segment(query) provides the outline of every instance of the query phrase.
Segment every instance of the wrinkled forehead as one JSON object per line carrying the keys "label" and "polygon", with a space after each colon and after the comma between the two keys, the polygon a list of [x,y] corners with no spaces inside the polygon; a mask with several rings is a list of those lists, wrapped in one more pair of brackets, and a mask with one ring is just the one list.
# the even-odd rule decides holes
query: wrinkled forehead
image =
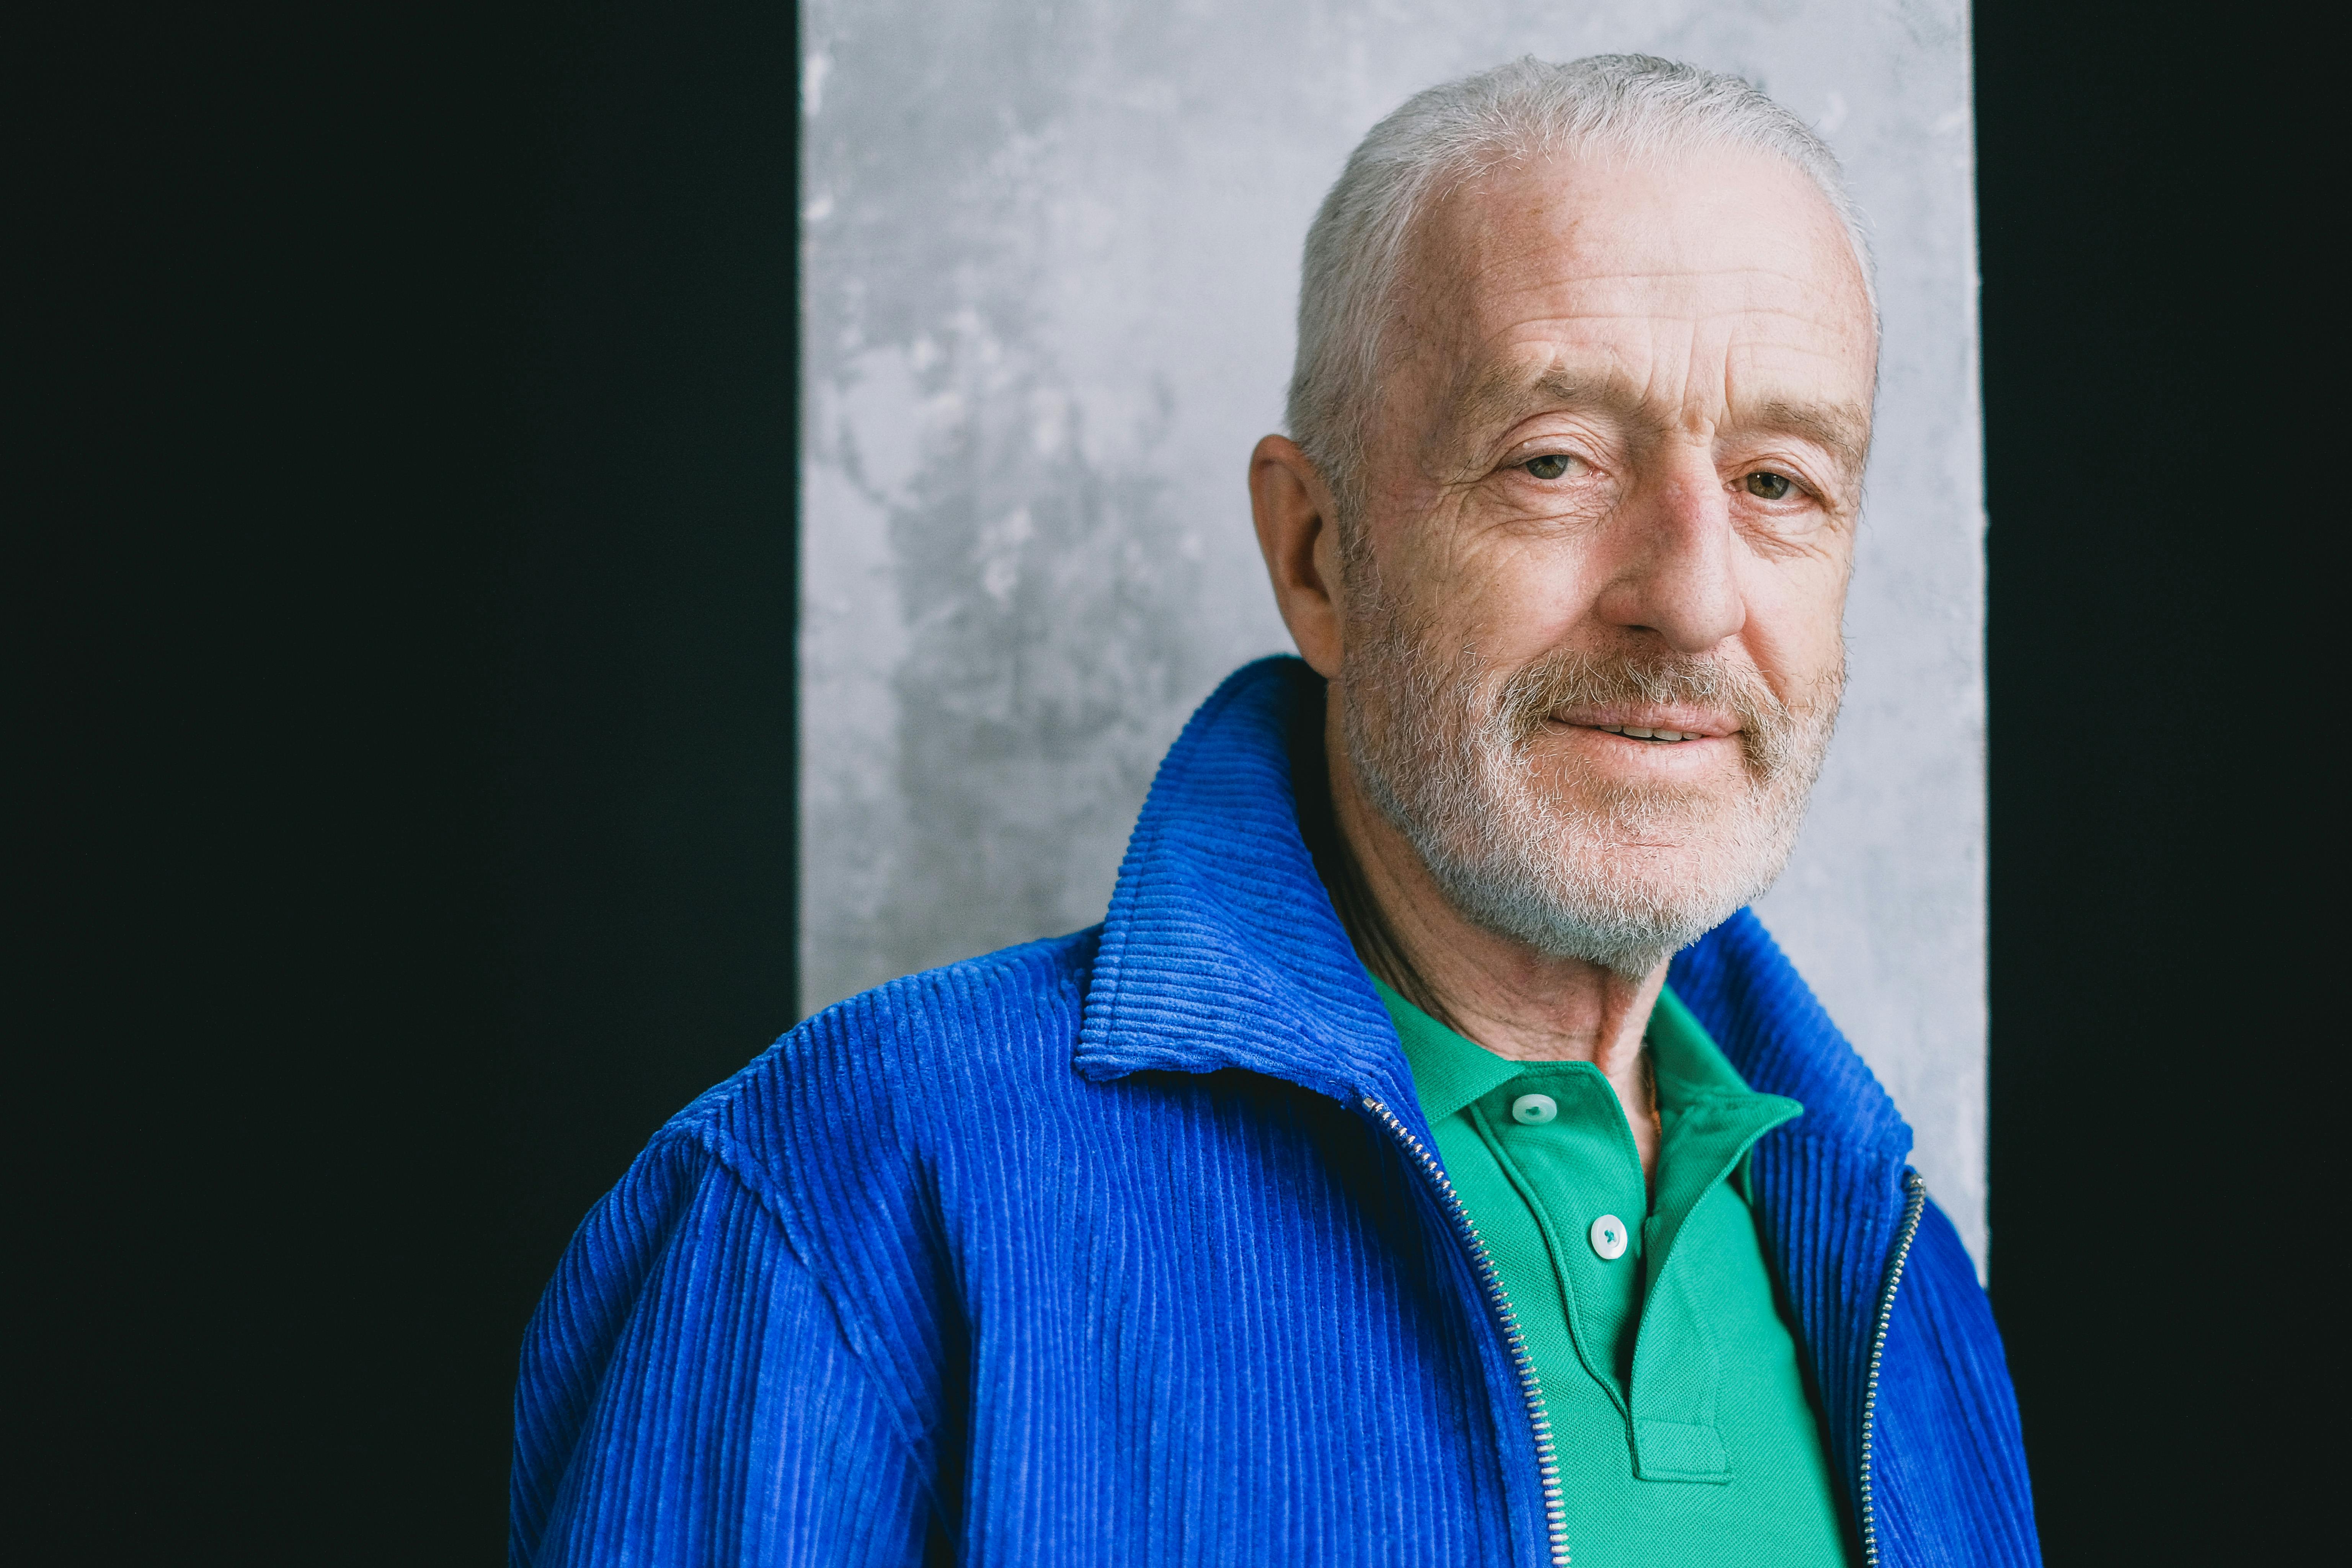
{"label": "wrinkled forehead", "polygon": [[1667,157],[1577,153],[1493,171],[1455,186],[1430,210],[1407,246],[1400,310],[1403,370],[1444,406],[1424,410],[1440,416],[1475,386],[1491,393],[1510,383],[1613,378],[1693,418],[1741,399],[1838,405],[1867,413],[1875,375],[1876,328],[1860,264],[1839,216],[1804,174],[1771,155],[1738,148],[1705,148]]}

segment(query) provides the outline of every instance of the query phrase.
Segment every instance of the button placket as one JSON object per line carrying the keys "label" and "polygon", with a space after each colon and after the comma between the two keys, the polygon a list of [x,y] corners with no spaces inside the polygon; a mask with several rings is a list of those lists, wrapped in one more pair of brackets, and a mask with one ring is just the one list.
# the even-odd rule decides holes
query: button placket
{"label": "button placket", "polygon": [[[1628,1407],[1633,1330],[1638,1321],[1643,1237],[1621,1216],[1643,1214],[1647,1199],[1636,1154],[1613,1089],[1591,1064],[1543,1064],[1504,1084],[1475,1115],[1483,1136],[1520,1190],[1558,1276],[1567,1325],[1583,1368],[1622,1414]],[[1595,1220],[1609,1216],[1615,1242],[1595,1237]]]}

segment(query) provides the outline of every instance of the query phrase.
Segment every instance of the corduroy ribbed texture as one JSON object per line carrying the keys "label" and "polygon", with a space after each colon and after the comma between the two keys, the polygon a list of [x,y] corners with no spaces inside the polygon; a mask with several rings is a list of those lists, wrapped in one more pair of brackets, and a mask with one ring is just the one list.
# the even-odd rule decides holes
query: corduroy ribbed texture
{"label": "corduroy ribbed texture", "polygon": [[[1182,1564],[1549,1563],[1535,1445],[1504,1341],[1433,1191],[1360,1101],[1376,1098],[1427,1142],[1398,1041],[1336,918],[1297,827],[1284,726],[1313,675],[1286,658],[1240,670],[1197,713],[1154,782],[1103,927],[898,981],[814,1017],[674,1120],[579,1230],[528,1332],[518,1394],[511,1556],[523,1564]],[[1757,922],[1744,913],[1676,962],[1674,985],[1754,1088],[1802,1100],[1808,1114],[1756,1146],[1755,1200],[1823,1397],[1837,1468],[1854,1485],[1874,1314],[1900,1220],[1908,1129]],[[1985,1300],[1949,1227],[1932,1209],[1909,1258],[1887,1341],[1874,1449],[1880,1548],[1895,1564],[2037,1563],[2014,1405]]]}

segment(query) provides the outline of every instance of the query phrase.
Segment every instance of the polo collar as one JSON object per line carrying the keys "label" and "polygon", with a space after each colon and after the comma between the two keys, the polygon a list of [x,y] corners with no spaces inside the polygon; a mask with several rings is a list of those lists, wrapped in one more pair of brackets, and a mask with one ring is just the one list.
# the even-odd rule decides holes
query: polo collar
{"label": "polo collar", "polygon": [[1669,985],[1664,986],[1644,1031],[1659,1083],[1660,1100],[1678,1105],[1706,1095],[1746,1095],[1754,1091],[1723,1055],[1705,1029]]}
{"label": "polo collar", "polygon": [[1372,984],[1395,1024],[1412,1071],[1418,1101],[1430,1121],[1436,1124],[1533,1067],[1551,1065],[1517,1061],[1499,1057],[1436,1020],[1373,975]]}

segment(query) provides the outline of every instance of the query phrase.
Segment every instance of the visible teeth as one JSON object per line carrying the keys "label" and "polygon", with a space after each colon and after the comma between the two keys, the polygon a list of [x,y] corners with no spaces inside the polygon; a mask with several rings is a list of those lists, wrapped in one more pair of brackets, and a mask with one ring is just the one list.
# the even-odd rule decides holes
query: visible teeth
{"label": "visible teeth", "polygon": [[1604,731],[1618,733],[1633,738],[1674,742],[1678,742],[1700,738],[1697,733],[1627,725],[1629,726],[1600,726]]}
{"label": "visible teeth", "polygon": [[1649,739],[1656,738],[1656,732],[1647,728],[1625,726],[1621,732],[1634,738]]}

